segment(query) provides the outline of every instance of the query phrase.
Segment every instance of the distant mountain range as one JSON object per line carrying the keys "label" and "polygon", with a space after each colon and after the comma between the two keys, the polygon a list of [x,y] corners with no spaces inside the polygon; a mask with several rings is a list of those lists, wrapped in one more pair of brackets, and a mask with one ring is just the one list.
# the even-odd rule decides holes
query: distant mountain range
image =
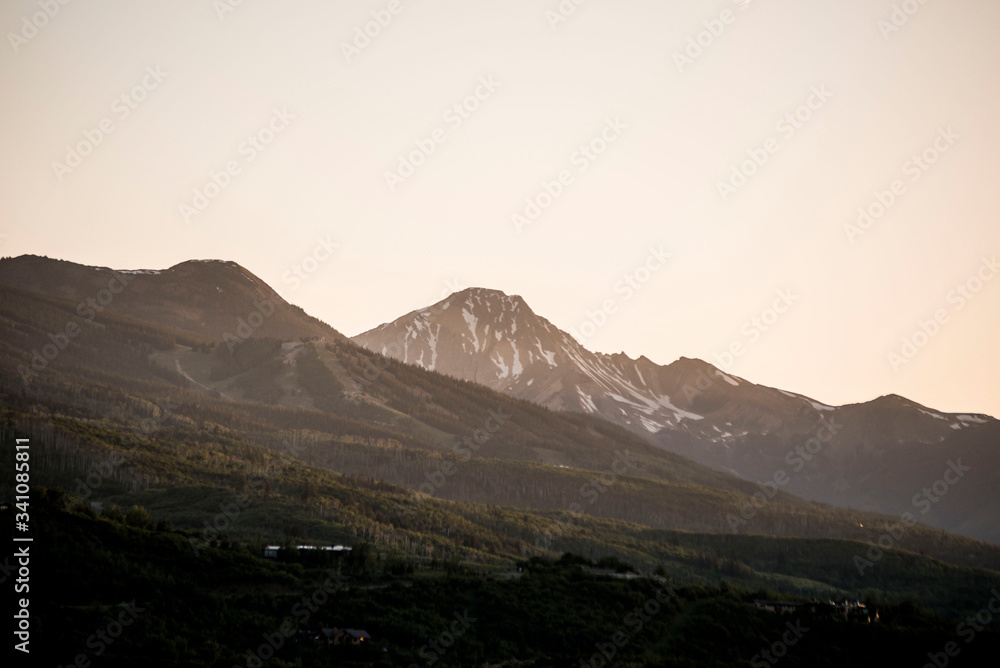
{"label": "distant mountain range", "polygon": [[[682,358],[664,367],[646,358],[591,352],[546,319],[534,313],[521,297],[481,288],[470,288],[352,338],[368,349],[422,368],[471,381],[550,408],[596,415],[628,429],[659,446],[709,466],[760,483],[783,479],[782,490],[807,498],[837,505],[893,514],[912,512],[929,524],[1000,543],[1000,447],[1000,422],[988,415],[942,413],[894,394],[848,406],[832,406],[796,393],[758,385],[696,359]],[[962,491],[931,500],[923,495],[957,462],[969,469],[953,484]]]}
{"label": "distant mountain range", "polygon": [[[34,256],[0,259],[0,388],[19,401],[91,406],[91,394],[130,406],[146,406],[185,387],[173,419],[219,424],[235,419],[255,442],[278,439],[275,425],[309,424],[309,439],[334,438],[337,448],[313,446],[308,460],[345,474],[368,476],[454,501],[558,511],[578,505],[587,476],[608,471],[626,450],[635,460],[612,490],[586,498],[588,513],[663,529],[878,539],[870,530],[878,518],[912,512],[918,522],[1000,544],[998,422],[988,416],[943,414],[895,396],[836,408],[792,393],[759,386],[697,360],[683,359],[663,367],[643,358],[591,353],[530,309],[521,298],[473,288],[351,340],[285,300],[247,269],[228,261],[188,261],[165,270],[112,270]],[[462,446],[496,409],[513,416],[480,451]],[[747,507],[749,497],[761,490],[757,482],[779,491],[759,512]],[[62,353],[52,341],[71,324],[78,329]],[[441,471],[472,456],[444,486]],[[839,511],[804,499],[860,509]],[[232,418],[236,405],[253,407]]]}
{"label": "distant mountain range", "polygon": [[[662,450],[595,416],[560,413],[472,384],[382,358],[281,299],[270,287],[239,264],[223,261],[188,261],[164,270],[114,270],[31,256],[0,260],[0,389],[45,404],[73,401],[99,385],[100,393],[151,410],[146,402],[170,397],[183,386],[178,403],[188,402],[186,418],[221,424],[234,420],[249,422],[253,439],[280,443],[278,426],[305,425],[309,440],[334,439],[339,447],[311,447],[306,459],[344,474],[368,476],[444,499],[558,511],[584,500],[588,512],[656,527],[728,532],[725,516],[757,489],[753,484]],[[813,514],[807,535],[854,535],[853,514],[835,514],[783,493],[746,532],[783,533],[790,515]],[[584,499],[580,488],[597,474],[622,466],[621,454],[629,458],[626,477],[634,481]],[[467,444],[503,413],[503,426],[474,449]],[[171,383],[149,397],[149,382]],[[78,332],[54,344],[73,324]],[[123,411],[115,402],[108,411]]]}

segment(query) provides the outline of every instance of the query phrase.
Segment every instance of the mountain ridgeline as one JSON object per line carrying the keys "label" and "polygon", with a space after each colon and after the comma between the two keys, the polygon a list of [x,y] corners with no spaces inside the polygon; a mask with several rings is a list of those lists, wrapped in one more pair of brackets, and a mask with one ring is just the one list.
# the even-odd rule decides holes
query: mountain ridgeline
{"label": "mountain ridgeline", "polygon": [[[187,262],[163,271],[121,272],[35,257],[0,260],[0,380],[4,436],[33,439],[33,482],[70,491],[78,501],[145,509],[154,523],[170,522],[200,548],[219,545],[280,543],[371,544],[386,572],[434,561],[506,569],[520,559],[574,552],[591,559],[620,558],[649,574],[659,566],[683,583],[729,583],[799,595],[839,599],[869,593],[886,598],[919,597],[944,614],[976,608],[983,587],[1000,585],[1000,547],[926,526],[951,500],[974,492],[977,463],[962,451],[961,480],[926,516],[911,507],[918,524],[891,513],[841,509],[792,495],[786,483],[757,484],[668,450],[651,438],[671,433],[685,447],[753,444],[749,434],[713,441],[704,432],[684,428],[726,414],[735,434],[756,419],[773,421],[762,442],[788,427],[761,406],[793,407],[802,423],[839,431],[842,411],[814,407],[811,401],[753,385],[690,359],[663,368],[614,356],[591,357],[512,297],[493,307],[501,333],[467,302],[472,292],[455,295],[439,308],[465,330],[426,320],[408,334],[402,355],[417,355],[431,324],[437,345],[405,363],[361,346],[289,304],[238,264],[218,261]],[[570,378],[600,382],[605,393],[584,389],[597,407],[618,405],[663,426],[641,435],[592,411],[539,405],[540,397],[560,395]],[[468,356],[505,352],[491,367],[514,381],[543,393],[529,399],[461,378],[445,344],[461,349]],[[989,419],[971,416],[952,436],[969,438],[992,425]],[[890,400],[902,435],[912,408],[902,400]],[[687,399],[674,385],[700,381],[703,396]],[[544,375],[566,365],[573,354],[585,362],[561,377]],[[748,392],[745,422],[736,419],[739,392]],[[504,333],[531,337],[513,352]],[[889,536],[892,543],[878,555],[870,551]],[[945,463],[924,486],[948,474]],[[573,385],[563,399],[582,393]],[[796,475],[794,461],[780,465]]]}
{"label": "mountain ridgeline", "polygon": [[[594,415],[626,428],[664,449],[749,480],[774,484],[776,475],[783,490],[816,501],[890,514],[917,513],[927,524],[1000,543],[1000,504],[981,500],[998,500],[996,490],[1000,488],[1000,421],[980,414],[945,414],[895,395],[846,406],[831,406],[795,393],[757,385],[699,360],[683,358],[663,367],[648,359],[592,352],[529,308],[522,298],[473,287],[352,338],[369,349],[416,366],[475,382],[552,409]],[[958,461],[963,469],[959,489],[928,504],[933,494],[924,495]]]}

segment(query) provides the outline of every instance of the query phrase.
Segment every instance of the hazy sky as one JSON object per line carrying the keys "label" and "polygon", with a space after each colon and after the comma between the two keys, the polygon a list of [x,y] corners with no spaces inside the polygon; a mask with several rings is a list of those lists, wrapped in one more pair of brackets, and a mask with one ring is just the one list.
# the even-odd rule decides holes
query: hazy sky
{"label": "hazy sky", "polygon": [[[0,10],[0,255],[32,253],[114,268],[164,268],[191,258],[233,259],[342,333],[353,335],[438,300],[452,289],[479,285],[522,295],[535,311],[583,338],[589,348],[670,362],[680,356],[701,357],[745,378],[841,405],[895,392],[942,410],[1000,413],[1000,267],[1000,186],[1000,2],[985,0],[895,3],[885,0],[656,2],[649,0],[509,0],[319,1],[209,0],[3,1]],[[876,214],[858,226],[859,206]]]}

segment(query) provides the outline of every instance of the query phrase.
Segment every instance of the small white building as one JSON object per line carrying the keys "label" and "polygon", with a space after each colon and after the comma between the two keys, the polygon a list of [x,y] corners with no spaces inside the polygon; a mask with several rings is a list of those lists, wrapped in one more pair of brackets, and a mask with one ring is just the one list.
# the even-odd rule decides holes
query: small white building
{"label": "small white building", "polygon": [[[352,551],[352,547],[339,545],[333,546],[326,546],[318,547],[314,545],[296,545],[294,549],[298,554],[316,552],[316,551],[341,554]],[[281,546],[269,545],[263,549],[263,558],[276,559]]]}

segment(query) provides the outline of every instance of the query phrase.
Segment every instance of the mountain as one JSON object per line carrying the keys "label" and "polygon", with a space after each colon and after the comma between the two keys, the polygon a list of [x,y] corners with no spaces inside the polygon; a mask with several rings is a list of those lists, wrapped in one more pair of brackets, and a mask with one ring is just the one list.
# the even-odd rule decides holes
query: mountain
{"label": "mountain", "polygon": [[191,260],[163,270],[116,270],[35,256],[25,255],[0,261],[0,284],[67,300],[76,304],[76,313],[91,321],[105,309],[144,321],[218,340],[229,337],[240,340],[253,336],[278,338],[323,337],[343,341],[343,335],[283,299],[266,283],[235,262],[218,260]]}
{"label": "mountain", "polygon": [[[107,415],[136,414],[140,423],[163,414],[157,402],[168,401],[178,404],[169,414],[183,425],[212,423],[274,448],[293,438],[302,442],[302,458],[344,474],[363,475],[453,501],[499,504],[554,512],[579,507],[593,514],[665,529],[729,531],[726,516],[758,489],[752,484],[656,447],[596,417],[554,412],[482,387],[386,359],[364,349],[284,302],[242,266],[227,262],[187,262],[165,270],[131,274],[42,258],[0,259],[0,385],[10,405],[31,413],[37,404],[73,415],[80,406],[107,405]],[[748,531],[821,536],[861,536],[856,514],[837,514],[782,492]],[[240,321],[250,323],[263,298],[272,301],[275,310],[244,339],[239,332]],[[98,310],[89,310],[89,301],[122,279],[127,285]],[[201,314],[203,325],[187,313]]]}
{"label": "mountain", "polygon": [[820,405],[810,408],[804,400],[769,388],[761,388],[724,373],[709,364],[684,358],[664,368],[644,357],[634,360],[622,353],[611,355],[590,352],[569,335],[532,311],[521,297],[472,287],[423,310],[417,311],[352,338],[357,344],[407,363],[478,383],[554,409],[591,413],[644,434],[687,434],[723,442],[753,433],[795,429],[794,422],[810,422]]}
{"label": "mountain", "polygon": [[[568,509],[663,529],[863,538],[881,519],[851,512],[842,513],[780,491],[748,524],[732,521],[759,487],[660,448],[594,415],[552,411],[469,382],[384,358],[359,346],[284,301],[249,271],[233,262],[186,262],[169,269],[132,274],[32,256],[0,260],[0,385],[12,404],[30,412],[38,401],[73,415],[80,406],[107,405],[107,415],[133,415],[141,423],[163,416],[157,402],[173,401],[170,418],[184,425],[218,424],[272,448],[298,438],[307,461],[346,474],[367,476],[444,499],[562,512]],[[261,322],[251,317],[266,298],[275,310]],[[246,339],[238,332],[241,321],[257,325]],[[538,352],[548,366],[549,347]],[[524,355],[529,364],[538,362],[531,351]],[[72,323],[80,333],[65,338]],[[494,415],[506,416],[499,429]]]}
{"label": "mountain", "polygon": [[[231,341],[228,318],[251,320],[231,304],[236,296],[251,303],[273,294],[240,265],[224,262],[183,263],[176,268],[141,274],[146,303],[131,303],[124,288],[91,313],[86,307],[124,273],[40,258],[0,259],[0,441],[27,438],[31,444],[31,483],[73,493],[65,501],[89,516],[101,513],[99,534],[123,536],[121,523],[165,531],[155,542],[196,570],[198,555],[210,551],[240,569],[267,544],[353,545],[358,569],[377,576],[445,569],[453,573],[511,571],[520,560],[574,553],[592,560],[621,559],[650,575],[656,568],[682,583],[735,585],[750,590],[838,600],[860,596],[899,603],[907,597],[950,617],[973,612],[982,605],[982,589],[1000,585],[1000,547],[876,513],[839,509],[754,484],[671,453],[606,420],[580,412],[560,412],[366,350],[294,308],[276,303],[269,320],[286,323],[284,333],[265,336],[263,322],[247,337]],[[64,601],[89,634],[94,626],[80,606],[114,603],[82,592]],[[0,510],[13,508],[13,459],[0,460]],[[115,549],[96,536],[86,558],[120,571]],[[176,314],[197,307],[211,324],[206,328]],[[888,539],[893,545],[876,555],[871,547]],[[140,564],[133,570],[169,580]],[[152,557],[161,566],[177,559]]]}
{"label": "mountain", "polygon": [[[703,464],[757,482],[784,480],[783,490],[817,501],[885,513],[918,512],[928,524],[1000,543],[1000,503],[983,503],[983,499],[996,499],[1000,481],[1000,422],[990,416],[975,414],[946,414],[894,395],[847,406],[830,406],[800,394],[758,385],[699,360],[682,358],[664,367],[644,357],[590,352],[568,334],[533,312],[521,297],[481,288],[471,288],[352,338],[357,344],[401,361],[480,384],[553,409],[596,415],[636,433],[652,443]],[[962,465],[961,490],[929,503],[920,494],[946,475],[951,461]]]}

